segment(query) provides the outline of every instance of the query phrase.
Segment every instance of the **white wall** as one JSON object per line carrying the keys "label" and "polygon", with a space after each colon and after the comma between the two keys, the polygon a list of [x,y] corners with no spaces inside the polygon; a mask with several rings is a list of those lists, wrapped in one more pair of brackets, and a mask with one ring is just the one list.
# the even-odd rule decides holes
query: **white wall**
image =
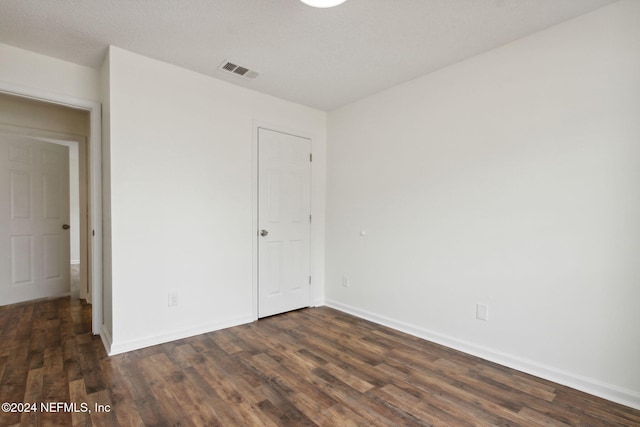
{"label": "white wall", "polygon": [[99,75],[97,70],[81,66],[57,59],[10,46],[0,43],[0,81],[7,82],[12,85],[34,90],[39,90],[49,93],[53,93],[65,96],[94,100],[99,100],[98,85]]}
{"label": "white wall", "polygon": [[[253,163],[254,124],[259,121],[299,131],[312,137],[313,165],[313,212],[317,219],[312,231],[316,293],[322,298],[323,257],[324,177],[326,113],[301,106],[242,88],[184,69],[112,47],[109,53],[109,142],[110,167],[113,323],[111,352],[118,352],[253,320],[253,271],[255,231],[252,223],[254,206]],[[178,292],[179,306],[168,307],[168,292]]]}
{"label": "white wall", "polygon": [[67,107],[4,94],[0,93],[0,123],[10,124],[12,125],[52,132],[76,135],[87,137],[89,136],[89,113],[86,111],[74,109]]}
{"label": "white wall", "polygon": [[[638,407],[640,403],[640,58],[640,1],[626,0],[329,113],[328,121],[327,218],[327,261],[326,296],[328,304],[497,361]],[[476,303],[489,304],[489,321],[475,320]],[[350,287],[342,286],[343,274],[350,278]]]}

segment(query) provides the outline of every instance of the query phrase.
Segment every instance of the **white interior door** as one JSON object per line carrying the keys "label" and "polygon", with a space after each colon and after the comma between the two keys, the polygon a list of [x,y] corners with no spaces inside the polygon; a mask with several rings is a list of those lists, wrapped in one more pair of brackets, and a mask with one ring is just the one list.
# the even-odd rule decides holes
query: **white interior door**
{"label": "white interior door", "polygon": [[309,306],[311,297],[310,274],[310,171],[310,140],[308,139],[261,128],[258,131],[258,284],[259,291],[258,306],[258,317],[264,317]]}
{"label": "white interior door", "polygon": [[69,223],[69,154],[68,147],[35,140],[25,136],[19,136],[0,132],[0,305],[63,294],[70,291],[70,242],[69,231],[63,227]]}

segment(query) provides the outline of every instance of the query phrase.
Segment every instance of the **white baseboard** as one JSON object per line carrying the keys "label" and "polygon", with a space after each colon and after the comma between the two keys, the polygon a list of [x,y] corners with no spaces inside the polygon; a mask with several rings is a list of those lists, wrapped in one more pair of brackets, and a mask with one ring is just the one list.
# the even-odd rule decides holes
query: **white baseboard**
{"label": "white baseboard", "polygon": [[196,327],[150,337],[122,342],[113,343],[110,339],[110,344],[107,350],[109,356],[140,349],[164,343],[194,336],[253,322],[254,320],[251,315],[246,315],[241,317],[229,319],[224,321],[206,324]]}
{"label": "white baseboard", "polygon": [[110,331],[106,328],[104,324],[102,324],[100,332],[100,336],[106,351],[109,356],[111,353],[112,341],[112,337]]}
{"label": "white baseboard", "polygon": [[429,330],[355,307],[330,300],[325,300],[326,305],[330,307],[396,330],[479,357],[486,360],[542,378],[615,402],[640,410],[640,393],[552,367],[530,360],[482,346]]}

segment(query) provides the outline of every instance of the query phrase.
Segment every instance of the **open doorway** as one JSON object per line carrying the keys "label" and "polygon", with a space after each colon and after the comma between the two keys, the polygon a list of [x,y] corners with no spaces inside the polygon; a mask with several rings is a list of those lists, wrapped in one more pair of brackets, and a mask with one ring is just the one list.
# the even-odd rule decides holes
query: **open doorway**
{"label": "open doorway", "polygon": [[101,333],[102,319],[101,268],[102,264],[101,229],[100,132],[100,104],[86,101],[63,99],[45,94],[26,93],[24,89],[10,90],[0,87],[0,131],[6,135],[21,135],[27,141],[31,141],[35,144],[64,147],[69,165],[70,178],[67,182],[68,187],[70,215],[62,227],[68,229],[70,245],[65,259],[69,260],[68,270],[78,272],[74,281],[69,283],[68,291],[93,304],[92,329],[94,334]]}
{"label": "open doorway", "polygon": [[82,218],[81,211],[85,211],[86,197],[80,194],[79,155],[79,146],[85,145],[74,141],[56,140],[29,135],[29,133],[44,133],[14,126],[8,129],[4,124],[0,130],[0,263],[0,305],[10,304],[50,297],[60,296],[72,293],[71,268],[71,259],[77,260],[73,269],[79,271],[74,296],[79,297],[80,289],[88,289],[86,275],[88,256],[81,248],[86,250],[86,221]]}

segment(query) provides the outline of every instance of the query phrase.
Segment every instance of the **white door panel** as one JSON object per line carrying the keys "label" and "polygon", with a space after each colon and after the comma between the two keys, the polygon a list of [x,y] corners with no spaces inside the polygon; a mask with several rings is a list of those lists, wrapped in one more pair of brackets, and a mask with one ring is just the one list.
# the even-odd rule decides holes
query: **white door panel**
{"label": "white door panel", "polygon": [[33,251],[32,236],[10,236],[11,254],[10,260],[11,270],[11,285],[19,285],[33,282],[32,269],[32,255]]}
{"label": "white door panel", "polygon": [[258,135],[258,221],[259,231],[263,230],[269,234],[259,235],[258,254],[258,285],[259,289],[258,310],[259,318],[309,306],[311,291],[309,282],[310,272],[309,252],[310,236],[310,143],[308,139],[260,128]]}
{"label": "white door panel", "polygon": [[67,147],[35,140],[28,137],[0,133],[0,305],[63,294],[69,291],[70,281],[69,267],[70,261],[69,232],[61,227],[69,222],[69,156]]}

